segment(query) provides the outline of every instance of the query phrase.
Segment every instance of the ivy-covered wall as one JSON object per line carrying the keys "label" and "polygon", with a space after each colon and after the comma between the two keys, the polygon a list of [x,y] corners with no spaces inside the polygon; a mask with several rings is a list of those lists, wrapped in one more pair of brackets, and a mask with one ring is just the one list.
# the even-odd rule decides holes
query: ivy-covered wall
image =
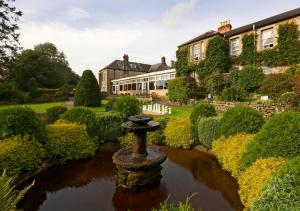
{"label": "ivy-covered wall", "polygon": [[180,46],[176,53],[177,60],[175,64],[176,72],[177,76],[187,76],[190,72],[190,70],[188,62],[189,61],[188,58],[189,53],[188,50],[188,46]]}

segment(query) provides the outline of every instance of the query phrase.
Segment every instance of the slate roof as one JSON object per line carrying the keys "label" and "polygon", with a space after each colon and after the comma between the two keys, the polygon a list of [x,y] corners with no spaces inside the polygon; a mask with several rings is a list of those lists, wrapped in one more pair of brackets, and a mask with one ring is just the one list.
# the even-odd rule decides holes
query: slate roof
{"label": "slate roof", "polygon": [[205,39],[216,35],[222,35],[219,32],[212,30],[210,31],[209,31],[194,38],[178,46],[179,47],[189,44]]}
{"label": "slate roof", "polygon": [[166,64],[160,63],[152,65],[151,66],[149,70],[149,72],[152,72],[164,70],[171,69],[171,67]]}
{"label": "slate roof", "polygon": [[250,24],[249,24],[232,30],[224,34],[226,36],[224,37],[229,37],[233,36],[249,31],[253,29],[253,24],[254,24],[256,28],[260,28],[278,22],[295,17],[300,15],[300,7],[283,13],[264,19]]}

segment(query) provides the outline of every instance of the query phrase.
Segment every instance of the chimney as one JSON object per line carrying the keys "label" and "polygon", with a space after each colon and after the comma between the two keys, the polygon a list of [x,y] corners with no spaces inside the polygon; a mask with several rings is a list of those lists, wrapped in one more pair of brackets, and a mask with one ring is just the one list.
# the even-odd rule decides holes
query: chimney
{"label": "chimney", "polygon": [[171,60],[171,68],[174,68],[175,66],[175,61],[173,60]]}
{"label": "chimney", "polygon": [[126,73],[129,69],[129,58],[127,54],[124,54],[123,59],[124,66],[124,70]]}
{"label": "chimney", "polygon": [[161,64],[166,64],[166,59],[163,55],[163,57],[161,57]]}
{"label": "chimney", "polygon": [[230,20],[228,20],[220,22],[220,27],[218,28],[218,32],[222,34],[226,33],[227,32],[231,31],[232,27],[231,22],[230,24]]}

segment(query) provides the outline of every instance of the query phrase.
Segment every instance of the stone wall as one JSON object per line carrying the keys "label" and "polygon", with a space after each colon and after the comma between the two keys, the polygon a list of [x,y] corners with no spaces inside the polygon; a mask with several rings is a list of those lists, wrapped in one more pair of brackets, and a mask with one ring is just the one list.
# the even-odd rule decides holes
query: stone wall
{"label": "stone wall", "polygon": [[263,103],[251,103],[229,102],[217,101],[213,101],[212,103],[216,108],[216,110],[220,112],[224,112],[229,109],[236,106],[237,105],[242,105],[249,106],[263,113],[264,118],[267,119],[271,117],[273,115],[280,112],[279,111],[279,110],[275,105]]}

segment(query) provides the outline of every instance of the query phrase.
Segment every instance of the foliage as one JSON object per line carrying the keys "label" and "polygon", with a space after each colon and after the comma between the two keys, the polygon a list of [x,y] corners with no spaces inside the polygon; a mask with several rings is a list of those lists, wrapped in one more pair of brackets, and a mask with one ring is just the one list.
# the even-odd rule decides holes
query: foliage
{"label": "foliage", "polygon": [[14,175],[19,176],[23,176],[31,173],[39,167],[42,163],[45,157],[45,152],[41,145],[33,139],[29,141],[27,137],[13,137],[2,140],[0,143],[0,171],[7,170],[8,175],[12,176]]}
{"label": "foliage", "polygon": [[185,78],[183,77],[178,77],[174,79],[173,79],[168,82],[168,96],[170,101],[174,102],[178,102],[181,104],[185,104],[187,103],[189,99],[188,94],[189,89],[188,88],[185,84]]}
{"label": "foliage", "polygon": [[60,118],[60,114],[61,115],[67,111],[67,108],[64,106],[55,106],[50,108],[49,107],[46,111],[46,115],[47,121],[49,124],[52,124]]}
{"label": "foliage", "polygon": [[294,64],[288,67],[288,69],[284,72],[292,75],[296,75],[300,73],[300,63],[298,64]]}
{"label": "foliage", "polygon": [[0,111],[0,139],[3,138],[12,136],[17,135],[22,135],[20,136],[28,135],[31,137],[35,137],[38,141],[43,142],[45,141],[46,137],[46,131],[44,126],[33,110],[27,107],[10,107],[12,108],[8,108],[1,110]]}
{"label": "foliage", "polygon": [[220,127],[220,133],[226,137],[237,134],[238,133],[250,133],[252,134],[258,132],[258,131],[264,123],[263,115],[258,111],[253,108],[245,106],[237,106],[233,108],[232,108],[225,112],[221,120]]}
{"label": "foliage", "polygon": [[74,105],[77,106],[84,106],[93,107],[100,106],[101,104],[101,98],[100,91],[97,80],[91,70],[85,70],[83,73],[75,92]]}
{"label": "foliage", "polygon": [[245,94],[243,90],[239,87],[230,87],[223,89],[221,97],[222,100],[227,101],[241,101],[244,97]]}
{"label": "foliage", "polygon": [[283,94],[278,98],[278,104],[280,108],[284,111],[299,111],[300,107],[300,98],[296,93],[292,92],[288,92]]}
{"label": "foliage", "polygon": [[71,124],[56,124],[52,125],[48,125],[47,128],[49,140],[48,139],[47,146],[49,153],[50,159],[64,163],[68,161],[78,160],[81,159],[93,156],[96,150],[96,146],[93,141],[89,137],[87,133],[86,134],[85,126],[81,125]]}
{"label": "foliage", "polygon": [[225,170],[231,173],[231,175],[235,177],[236,179],[241,173],[241,160],[242,156],[246,151],[248,145],[252,142],[254,135],[248,134],[236,134],[238,135],[231,136],[227,138],[223,137],[219,138],[219,139],[214,141],[212,145],[212,149],[218,160],[222,165]]}
{"label": "foliage", "polygon": [[209,93],[210,93],[214,95],[219,95],[222,91],[224,87],[225,83],[224,77],[222,73],[216,72],[213,73],[205,78],[204,81]]}
{"label": "foliage", "polygon": [[250,166],[256,160],[260,158],[273,157],[294,157],[300,155],[300,112],[288,112],[284,113],[277,114],[268,120],[262,128],[255,137],[253,142],[247,147],[247,153],[244,154],[242,160],[242,166],[244,169]]}
{"label": "foliage", "polygon": [[238,67],[233,66],[230,71],[230,76],[229,78],[231,87],[237,87],[238,85],[239,77],[239,73],[240,71]]}
{"label": "foliage", "polygon": [[10,104],[17,103],[23,103],[27,101],[31,97],[26,95],[16,88],[12,83],[6,82],[0,82],[0,103],[6,103]]}
{"label": "foliage", "polygon": [[113,104],[113,110],[117,112],[119,112],[123,114],[125,118],[128,118],[129,116],[136,115],[140,113],[140,109],[139,102],[136,98],[129,96],[122,96],[124,97],[117,98],[115,102]]}
{"label": "foliage", "polygon": [[296,157],[298,158],[292,159],[285,164],[283,166],[275,175],[273,175],[269,182],[262,190],[260,197],[254,201],[253,208],[252,210],[266,210],[279,211],[283,210],[288,211],[300,210],[300,194],[299,190],[300,184],[300,157]]}
{"label": "foliage", "polygon": [[187,94],[189,99],[198,99],[205,98],[206,94],[206,89],[204,87],[200,87],[197,83],[195,79],[195,78],[188,76],[187,78],[186,76],[184,83],[188,90]]}
{"label": "foliage", "polygon": [[270,158],[262,159],[258,159],[254,164],[243,172],[238,178],[238,183],[240,188],[239,192],[240,198],[246,209],[251,209],[253,205],[253,202],[260,197],[263,188],[269,181],[272,175],[273,174],[284,164],[285,160],[281,158],[274,158]]}
{"label": "foliage", "polygon": [[300,73],[298,74],[294,76],[293,75],[292,84],[293,90],[299,97],[300,95]]}
{"label": "foliage", "polygon": [[121,123],[123,122],[124,118],[124,117],[121,113],[113,112],[110,112],[106,113],[99,113],[96,115],[96,119],[95,128],[97,138],[100,143],[112,141],[115,141],[122,133]]}
{"label": "foliage", "polygon": [[202,118],[210,117],[218,115],[217,114],[217,113],[214,106],[209,104],[203,103],[198,103],[194,108],[191,114],[190,113],[190,117],[192,136],[195,139],[199,138],[198,137],[198,121]]}
{"label": "foliage", "polygon": [[31,78],[29,81],[28,88],[30,97],[34,99],[35,98],[38,96],[38,86],[37,82],[35,78]]}
{"label": "foliage", "polygon": [[26,187],[20,191],[15,190],[16,187],[14,185],[14,177],[9,177],[6,175],[6,171],[3,171],[2,175],[0,175],[0,210],[11,211],[16,211],[20,209],[17,209],[17,205],[22,199],[25,195],[28,190],[36,183],[34,182],[30,185],[27,187]]}
{"label": "foliage", "polygon": [[271,99],[275,99],[275,100],[281,95],[284,93],[292,91],[292,87],[291,76],[292,75],[279,73],[280,74],[271,74],[267,76],[266,77],[262,83],[261,87],[260,87],[259,91],[261,94],[268,95]]}
{"label": "foliage", "polygon": [[176,119],[172,119],[168,121],[166,128],[164,132],[166,139],[165,141],[168,146],[173,146],[171,147],[179,148],[181,147],[185,149],[188,149],[193,143],[191,132],[191,124],[188,118],[178,118]]}
{"label": "foliage", "polygon": [[213,141],[220,137],[220,117],[209,117],[207,118],[201,118],[198,122],[198,139],[200,143],[201,144],[210,149],[211,149]]}
{"label": "foliage", "polygon": [[0,12],[1,10],[0,19],[1,23],[0,28],[0,47],[1,45],[0,52],[0,80],[3,79],[7,78],[9,73],[8,74],[9,63],[11,62],[12,58],[17,52],[20,48],[19,47],[19,32],[18,34],[19,27],[17,24],[17,20],[18,22],[20,16],[22,16],[22,12],[16,9],[16,7],[10,4],[14,1],[8,0],[1,0],[0,3]]}
{"label": "foliage", "polygon": [[235,63],[242,65],[254,65],[256,61],[256,48],[254,40],[255,42],[255,37],[253,33],[247,35],[247,34],[243,36],[242,41],[242,51],[240,55],[237,59],[237,62]]}
{"label": "foliage", "polygon": [[258,88],[259,88],[265,76],[261,68],[258,68],[254,66],[245,66],[239,73],[239,78],[238,85],[245,91],[249,93],[249,92],[253,92]]}
{"label": "foliage", "polygon": [[88,133],[90,136],[91,137],[95,137],[96,135],[96,114],[92,111],[87,108],[77,107],[76,107],[64,113],[61,117],[61,119],[66,121],[69,122],[78,124],[85,125]]}
{"label": "foliage", "polygon": [[177,61],[175,64],[175,67],[177,76],[186,76],[190,73],[188,65],[188,47],[186,46],[182,46],[176,51],[176,55]]}

